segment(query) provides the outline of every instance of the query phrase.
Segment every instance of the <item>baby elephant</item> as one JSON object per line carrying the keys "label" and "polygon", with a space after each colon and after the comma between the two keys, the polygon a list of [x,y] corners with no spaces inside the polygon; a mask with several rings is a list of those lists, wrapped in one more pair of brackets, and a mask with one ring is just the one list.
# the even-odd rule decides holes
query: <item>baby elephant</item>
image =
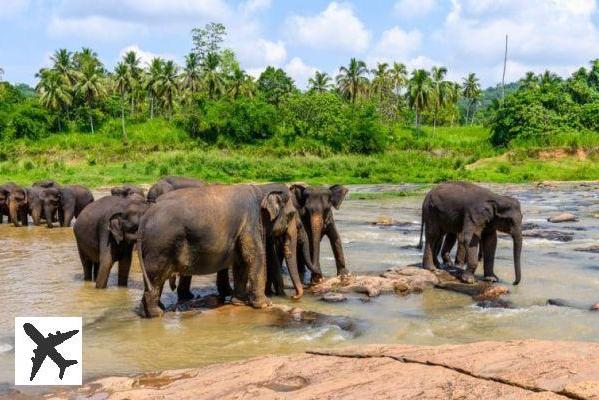
{"label": "baby elephant", "polygon": [[96,280],[96,288],[106,288],[110,270],[115,261],[119,263],[118,286],[126,286],[130,269],[133,246],[137,237],[137,232],[140,219],[147,209],[148,205],[143,197],[134,194],[128,197],[112,196],[104,197],[86,207],[75,222],[74,231],[78,249],[84,272],[84,280]]}
{"label": "baby elephant", "polygon": [[44,188],[39,189],[40,206],[42,207],[48,228],[53,228],[53,218],[58,212],[58,219],[61,227],[70,227],[73,218],[77,218],[84,208],[94,201],[94,197],[89,189],[80,185],[63,185],[65,186]]}

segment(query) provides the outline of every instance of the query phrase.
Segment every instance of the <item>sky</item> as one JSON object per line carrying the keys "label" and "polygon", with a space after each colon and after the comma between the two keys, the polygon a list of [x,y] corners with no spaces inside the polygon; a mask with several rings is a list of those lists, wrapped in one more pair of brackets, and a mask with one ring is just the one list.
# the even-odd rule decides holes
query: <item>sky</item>
{"label": "sky", "polygon": [[112,69],[126,50],[136,50],[145,62],[155,56],[166,57],[182,65],[184,57],[192,48],[191,29],[212,21],[225,23],[228,33],[224,46],[235,51],[244,69],[256,77],[268,65],[284,68],[302,89],[317,69],[335,76],[340,65],[347,65],[351,57],[362,59],[373,69],[378,62],[403,62],[410,69],[442,65],[448,67],[448,79],[460,80],[470,72],[476,72],[483,86],[493,86],[501,81],[505,36],[510,36],[506,81],[518,80],[528,71],[542,72],[547,69],[564,76],[599,56],[599,0],[364,0],[342,1],[305,0],[0,0],[0,66],[4,71],[4,81],[35,84],[35,73],[49,62],[51,54],[58,48],[78,49],[89,46],[97,52],[107,68]]}

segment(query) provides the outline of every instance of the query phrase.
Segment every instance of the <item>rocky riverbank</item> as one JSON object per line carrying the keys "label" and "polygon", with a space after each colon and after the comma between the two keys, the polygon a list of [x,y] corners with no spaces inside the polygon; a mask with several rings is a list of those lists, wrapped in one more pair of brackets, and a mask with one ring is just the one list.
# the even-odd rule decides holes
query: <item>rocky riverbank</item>
{"label": "rocky riverbank", "polygon": [[399,345],[377,345],[357,346],[339,349],[323,349],[287,356],[267,356],[198,368],[145,374],[127,377],[111,377],[95,380],[76,390],[60,392],[44,397],[55,399],[188,399],[421,399],[599,399],[599,343],[522,340],[502,342],[478,342],[469,344],[433,346]]}

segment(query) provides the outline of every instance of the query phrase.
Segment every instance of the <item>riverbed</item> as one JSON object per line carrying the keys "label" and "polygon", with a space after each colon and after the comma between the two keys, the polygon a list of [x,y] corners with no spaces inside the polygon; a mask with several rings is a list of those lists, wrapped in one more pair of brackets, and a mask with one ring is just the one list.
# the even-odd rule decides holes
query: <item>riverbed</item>
{"label": "riverbed", "polygon": [[[15,228],[6,224],[0,225],[0,307],[0,387],[7,388],[13,384],[14,350],[14,317],[19,316],[82,316],[84,323],[84,380],[100,376],[199,366],[271,353],[285,354],[322,346],[331,347],[369,343],[408,343],[425,345],[525,338],[599,341],[599,312],[546,305],[548,298],[558,298],[589,305],[599,301],[599,254],[574,250],[599,243],[599,192],[596,185],[564,185],[552,190],[516,185],[494,186],[492,190],[516,196],[522,203],[524,222],[538,225],[540,229],[555,230],[572,234],[573,240],[565,242],[525,237],[522,260],[523,281],[518,287],[512,287],[513,269],[511,239],[499,239],[495,272],[512,291],[507,297],[513,305],[512,309],[479,307],[466,295],[435,289],[407,296],[385,295],[365,301],[355,296],[342,303],[325,303],[308,294],[297,305],[310,310],[355,318],[359,323],[359,332],[347,332],[335,326],[280,328],[267,312],[226,313],[171,312],[161,319],[143,320],[135,313],[144,287],[140,272],[135,263],[127,288],[116,287],[116,265],[107,290],[96,290],[92,283],[84,281],[72,229],[39,227]],[[335,213],[349,270],[358,274],[377,274],[390,267],[410,264],[421,261],[420,252],[414,246],[418,243],[422,195],[361,200],[351,200],[351,193],[412,189],[401,186],[350,186],[350,196]],[[196,294],[214,293],[214,277],[193,277],[193,289]],[[322,268],[327,276],[335,273],[334,259],[325,238],[322,248]],[[578,215],[578,222],[551,224],[545,220],[549,215],[567,211]],[[168,305],[176,302],[176,295],[166,288],[162,301]],[[395,226],[372,225],[382,217],[402,223]],[[294,304],[291,300],[272,298],[275,303]]]}

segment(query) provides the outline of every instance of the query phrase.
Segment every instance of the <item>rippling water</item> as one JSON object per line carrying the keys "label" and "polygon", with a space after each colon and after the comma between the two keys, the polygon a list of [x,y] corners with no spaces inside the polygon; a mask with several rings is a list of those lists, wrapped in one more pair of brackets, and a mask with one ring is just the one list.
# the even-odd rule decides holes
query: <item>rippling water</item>
{"label": "rippling water", "polygon": [[[328,304],[306,295],[300,304],[304,308],[330,314],[351,316],[361,321],[362,333],[356,337],[333,326],[293,329],[275,327],[271,315],[251,310],[210,313],[168,313],[163,319],[141,320],[135,313],[143,285],[139,269],[134,265],[128,288],[116,288],[116,266],[107,290],[96,290],[92,283],[82,282],[82,271],[71,229],[48,229],[44,227],[13,228],[5,224],[0,225],[0,307],[0,381],[5,387],[13,382],[14,316],[84,316],[84,379],[104,375],[189,367],[270,353],[287,353],[318,346],[332,346],[365,343],[398,343],[437,344],[499,339],[532,338],[599,341],[599,314],[579,309],[545,306],[547,298],[561,298],[589,305],[599,301],[599,254],[576,252],[573,248],[589,246],[599,242],[599,193],[596,187],[575,187],[546,192],[517,186],[494,186],[495,191],[516,195],[522,202],[525,222],[537,223],[543,228],[574,233],[574,240],[567,243],[525,238],[523,254],[523,282],[508,295],[516,309],[486,309],[475,306],[469,297],[440,290],[430,290],[420,294],[401,297],[390,295],[375,298],[365,304],[354,296],[344,303]],[[336,214],[349,269],[356,273],[379,273],[390,267],[421,261],[420,253],[412,246],[418,242],[421,196],[378,200],[347,200]],[[509,285],[513,278],[512,247],[509,239],[499,239],[495,273]],[[578,223],[548,224],[545,219],[554,212],[572,211],[581,218]],[[214,277],[194,277],[194,289],[196,293],[214,290]],[[335,273],[334,261],[327,242],[323,242],[323,269],[328,276]],[[400,227],[377,227],[369,223],[383,215],[410,224]],[[390,190],[396,187],[361,186],[352,187],[352,191]],[[176,302],[176,296],[165,288],[164,303]]]}

